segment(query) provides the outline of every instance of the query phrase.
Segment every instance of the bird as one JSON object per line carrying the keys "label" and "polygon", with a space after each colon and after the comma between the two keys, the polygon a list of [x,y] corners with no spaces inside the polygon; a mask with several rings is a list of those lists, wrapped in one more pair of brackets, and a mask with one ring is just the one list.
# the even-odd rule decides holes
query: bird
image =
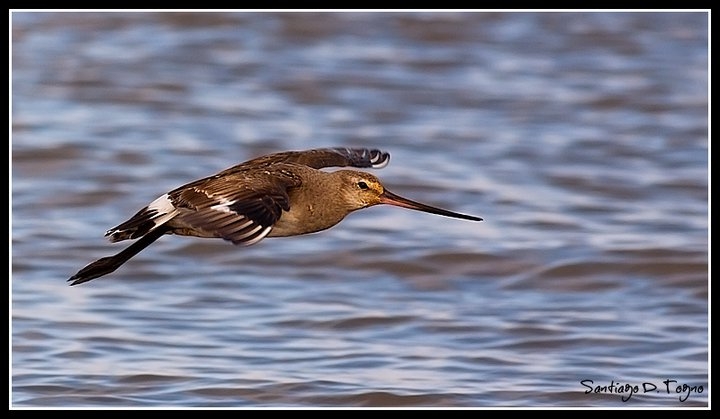
{"label": "bird", "polygon": [[366,172],[346,169],[333,171],[320,170],[328,167],[383,168],[389,163],[390,154],[377,149],[359,148],[318,148],[309,150],[280,152],[251,159],[210,176],[188,183],[162,195],[140,210],[131,218],[106,232],[105,236],[113,243],[125,240],[137,240],[119,253],[93,261],[69,278],[70,285],[78,285],[111,273],[165,234],[206,238],[220,238],[238,245],[251,246],[266,237],[285,237],[314,233],[333,227],[354,211],[380,204],[386,204],[448,217],[474,221],[484,221],[481,217],[458,213],[413,201],[390,192],[376,176]]}

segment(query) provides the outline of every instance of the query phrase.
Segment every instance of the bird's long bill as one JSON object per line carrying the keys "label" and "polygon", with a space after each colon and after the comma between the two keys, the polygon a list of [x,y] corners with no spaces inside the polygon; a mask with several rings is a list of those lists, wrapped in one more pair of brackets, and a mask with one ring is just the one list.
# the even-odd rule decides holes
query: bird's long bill
{"label": "bird's long bill", "polygon": [[450,217],[475,221],[482,221],[482,218],[453,212],[413,201],[402,197],[385,190],[380,196],[380,203],[391,205],[434,214]]}

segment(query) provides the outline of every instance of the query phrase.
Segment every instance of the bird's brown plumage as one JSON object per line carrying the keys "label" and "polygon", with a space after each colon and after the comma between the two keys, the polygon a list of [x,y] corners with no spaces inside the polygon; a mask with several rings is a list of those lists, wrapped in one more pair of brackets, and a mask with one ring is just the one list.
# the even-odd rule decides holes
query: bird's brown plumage
{"label": "bird's brown plumage", "polygon": [[451,212],[411,201],[388,192],[375,176],[360,171],[344,170],[329,172],[318,170],[327,167],[383,168],[389,161],[389,154],[376,150],[340,148],[325,148],[311,150],[276,153],[256,158],[222,171],[215,175],[186,184],[163,195],[138,212],[127,221],[107,231],[111,242],[133,239],[141,239],[117,255],[100,259],[87,266],[70,278],[71,285],[79,284],[112,272],[144,248],[165,234],[223,238],[236,244],[252,245],[265,237],[278,237],[304,234],[331,228],[352,211],[374,205],[385,203],[447,216],[479,221],[480,218]]}

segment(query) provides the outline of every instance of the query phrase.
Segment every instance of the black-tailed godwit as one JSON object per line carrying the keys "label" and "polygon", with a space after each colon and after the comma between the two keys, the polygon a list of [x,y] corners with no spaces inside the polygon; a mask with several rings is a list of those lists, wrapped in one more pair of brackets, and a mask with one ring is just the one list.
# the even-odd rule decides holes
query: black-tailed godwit
{"label": "black-tailed godwit", "polygon": [[372,149],[324,148],[304,151],[293,151],[271,154],[250,160],[211,176],[186,184],[159,197],[128,220],[106,232],[111,243],[133,238],[137,241],[116,255],[102,258],[88,265],[70,278],[71,285],[81,284],[112,272],[164,234],[171,234],[209,238],[222,238],[235,244],[252,245],[267,237],[295,236],[325,230],[337,224],[351,212],[379,204],[387,204],[440,215],[474,221],[483,221],[480,217],[457,213],[409,200],[389,192],[376,177],[368,173],[352,170],[342,170],[331,172],[319,170],[328,167],[383,168],[389,163],[389,153]]}

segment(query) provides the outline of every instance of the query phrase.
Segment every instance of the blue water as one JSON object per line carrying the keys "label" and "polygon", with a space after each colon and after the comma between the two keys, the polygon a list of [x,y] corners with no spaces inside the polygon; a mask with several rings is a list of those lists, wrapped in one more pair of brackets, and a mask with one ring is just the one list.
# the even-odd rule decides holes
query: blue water
{"label": "blue water", "polygon": [[[35,407],[494,406],[706,407],[709,403],[708,350],[708,15],[699,13],[12,13],[11,262],[11,407]],[[392,162],[377,174],[391,191],[412,199],[485,218],[480,224],[388,207],[376,207],[353,214],[333,229],[310,236],[266,240],[247,248],[209,239],[164,237],[110,276],[72,288],[64,281],[92,260],[120,251],[127,243],[108,244],[103,234],[170,189],[265,153],[326,146],[374,147],[391,152]]]}

